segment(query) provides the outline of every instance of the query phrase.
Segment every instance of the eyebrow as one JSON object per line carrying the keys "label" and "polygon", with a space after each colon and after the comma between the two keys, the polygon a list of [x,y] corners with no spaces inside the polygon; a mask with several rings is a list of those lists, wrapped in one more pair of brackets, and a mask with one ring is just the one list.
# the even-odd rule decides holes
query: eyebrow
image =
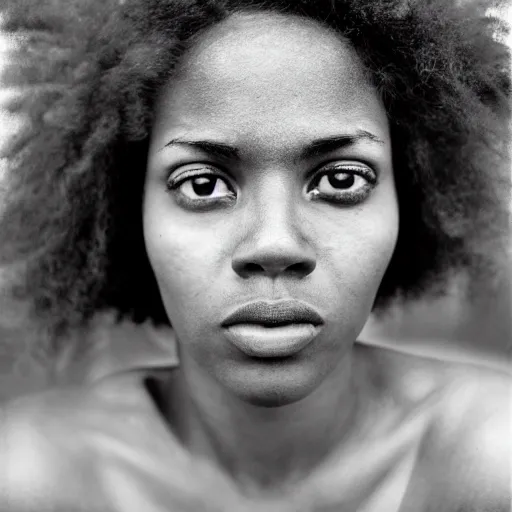
{"label": "eyebrow", "polygon": [[[383,144],[385,142],[370,132],[363,130],[358,130],[355,134],[339,135],[315,140],[306,146],[302,151],[300,155],[301,159],[308,159],[338,150],[355,144],[360,141],[368,141]],[[164,147],[177,146],[186,146],[198,149],[211,155],[227,159],[240,160],[240,152],[238,148],[224,143],[211,140],[190,140],[175,138],[166,143]]]}
{"label": "eyebrow", "polygon": [[227,144],[215,141],[207,140],[186,140],[177,138],[179,139],[171,139],[164,147],[180,145],[196,148],[204,152],[214,156],[236,160],[240,159],[240,153],[238,149]]}
{"label": "eyebrow", "polygon": [[301,159],[308,159],[328,153],[353,145],[360,141],[368,141],[380,144],[384,144],[384,141],[370,132],[363,130],[359,130],[354,134],[340,135],[316,140],[305,147],[301,154]]}

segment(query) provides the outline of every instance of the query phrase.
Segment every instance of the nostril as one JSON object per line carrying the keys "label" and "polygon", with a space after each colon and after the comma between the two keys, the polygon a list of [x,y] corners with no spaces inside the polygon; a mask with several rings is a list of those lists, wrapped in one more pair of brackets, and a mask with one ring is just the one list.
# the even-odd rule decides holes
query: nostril
{"label": "nostril", "polygon": [[287,271],[294,273],[301,274],[305,274],[309,273],[313,270],[312,265],[306,262],[298,262],[287,267]]}
{"label": "nostril", "polygon": [[262,272],[265,270],[264,269],[261,265],[254,263],[248,263],[244,265],[244,268],[246,272],[254,273],[255,272]]}
{"label": "nostril", "polygon": [[274,278],[281,273],[299,278],[309,275],[316,268],[316,258],[314,252],[311,247],[305,245],[301,245],[292,237],[282,237],[277,243],[272,239],[264,243],[238,248],[236,252],[233,256],[231,264],[234,271],[242,277],[258,276],[267,275]]}
{"label": "nostril", "polygon": [[268,262],[261,264],[253,262],[248,262],[233,265],[234,270],[239,274],[246,277],[250,275],[259,274],[277,275],[284,272],[291,275],[304,276],[310,274],[314,269],[316,265],[314,261],[302,261],[291,264],[287,264],[282,262]]}

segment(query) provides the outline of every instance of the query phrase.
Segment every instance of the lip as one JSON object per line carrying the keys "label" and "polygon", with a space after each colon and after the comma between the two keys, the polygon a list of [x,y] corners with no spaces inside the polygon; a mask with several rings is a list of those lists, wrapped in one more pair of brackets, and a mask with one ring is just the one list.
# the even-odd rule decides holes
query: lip
{"label": "lip", "polygon": [[229,327],[238,324],[257,324],[267,327],[276,327],[284,326],[288,324],[313,324],[314,327],[324,323],[322,316],[312,307],[300,301],[287,299],[276,301],[263,301],[263,300],[251,302],[238,308],[226,317],[222,322],[222,327]]}
{"label": "lip", "polygon": [[267,327],[256,324],[244,323],[246,324],[234,324],[226,328],[226,336],[229,341],[241,351],[250,357],[263,358],[279,358],[288,357],[298,353],[306,347],[319,333],[320,327],[312,325],[311,323],[301,323],[289,324],[277,327]]}

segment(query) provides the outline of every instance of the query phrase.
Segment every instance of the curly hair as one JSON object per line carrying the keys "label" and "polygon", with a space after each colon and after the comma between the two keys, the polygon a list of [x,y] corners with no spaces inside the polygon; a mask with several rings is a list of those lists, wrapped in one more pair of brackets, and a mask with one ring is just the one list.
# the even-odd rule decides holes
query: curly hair
{"label": "curly hair", "polygon": [[12,62],[4,68],[3,85],[17,90],[8,103],[9,110],[26,116],[25,128],[14,134],[1,155],[6,161],[8,193],[0,220],[0,265],[18,269],[10,288],[13,296],[30,302],[34,320],[55,334],[56,339],[73,327],[85,325],[97,311],[112,310],[137,322],[168,323],[143,243],[141,211],[145,165],[155,97],[160,87],[171,78],[174,67],[197,34],[237,12],[263,10],[308,17],[334,29],[355,47],[384,103],[390,123],[394,169],[400,212],[398,243],[378,293],[375,308],[382,311],[391,299],[442,290],[454,269],[481,276],[492,267],[499,240],[508,228],[508,133],[510,80],[508,48],[494,36],[506,30],[498,20],[485,14],[489,3],[477,1],[457,3],[445,0],[93,0],[10,0],[3,11],[3,30],[13,42]]}

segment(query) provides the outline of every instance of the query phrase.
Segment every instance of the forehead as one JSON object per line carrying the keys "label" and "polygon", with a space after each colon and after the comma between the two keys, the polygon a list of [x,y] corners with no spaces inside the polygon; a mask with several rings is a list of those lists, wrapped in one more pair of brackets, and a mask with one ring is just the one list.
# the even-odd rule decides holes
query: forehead
{"label": "forehead", "polygon": [[265,130],[271,122],[274,132],[306,129],[316,124],[322,125],[326,131],[338,129],[340,122],[352,123],[361,129],[370,128],[362,125],[369,122],[379,125],[382,130],[386,129],[386,116],[381,103],[355,50],[342,36],[314,21],[294,16],[271,13],[246,13],[234,15],[200,35],[183,57],[172,78],[162,90],[157,105],[156,124],[179,124],[187,129],[199,122],[208,124],[213,129],[235,126],[239,134],[246,129],[254,132],[258,126]]}
{"label": "forehead", "polygon": [[[211,73],[218,74],[225,68],[238,67],[239,71],[251,73],[260,77],[277,65],[284,70],[295,70],[299,68],[305,72],[319,70],[324,67],[343,63],[344,70],[354,73],[362,69],[354,51],[347,40],[337,33],[313,20],[292,15],[261,12],[237,14],[214,26],[200,36],[192,46],[180,68],[181,73],[188,73],[190,78],[198,72],[202,75]],[[353,59],[346,59],[349,53]]]}

